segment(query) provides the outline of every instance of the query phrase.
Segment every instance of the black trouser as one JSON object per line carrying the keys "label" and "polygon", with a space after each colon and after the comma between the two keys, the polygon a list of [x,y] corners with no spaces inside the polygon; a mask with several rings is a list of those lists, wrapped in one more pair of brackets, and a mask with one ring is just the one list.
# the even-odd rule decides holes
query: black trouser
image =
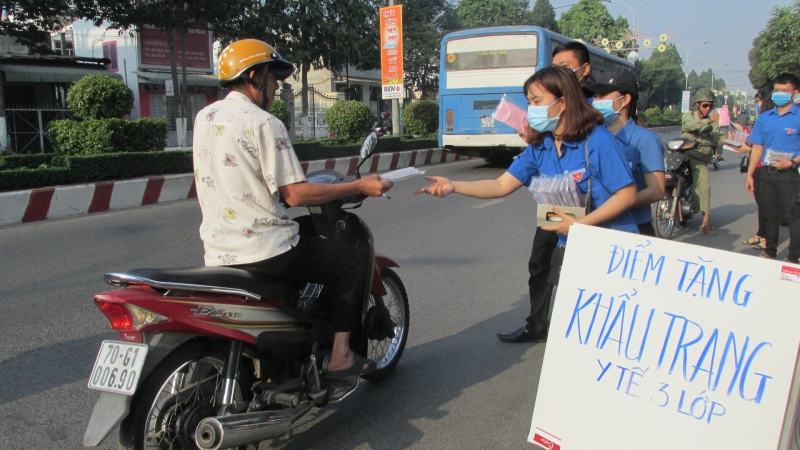
{"label": "black trouser", "polygon": [[248,270],[260,272],[273,277],[287,279],[295,281],[324,284],[332,290],[334,332],[350,332],[359,326],[361,319],[363,298],[368,270],[368,262],[363,254],[352,246],[344,242],[322,239],[318,237],[301,236],[296,246],[283,254],[258,262],[235,266]]}
{"label": "black trouser", "polygon": [[779,225],[781,216],[785,219],[790,235],[789,258],[796,259],[800,257],[800,203],[798,199],[800,195],[800,174],[795,170],[774,171],[769,167],[758,167],[754,173],[754,186],[757,203],[763,224],[764,237],[767,245],[766,253],[772,256],[777,256],[777,246],[779,239]]}
{"label": "black trouser", "polygon": [[637,224],[638,228],[639,234],[652,237],[656,237],[655,229],[654,228],[651,222],[641,224]]}
{"label": "black trouser", "polygon": [[537,228],[534,238],[529,264],[529,272],[530,276],[528,280],[531,310],[527,320],[526,328],[532,331],[539,332],[549,329],[549,306],[553,287],[548,281],[551,265],[551,258],[558,242],[558,233]]}

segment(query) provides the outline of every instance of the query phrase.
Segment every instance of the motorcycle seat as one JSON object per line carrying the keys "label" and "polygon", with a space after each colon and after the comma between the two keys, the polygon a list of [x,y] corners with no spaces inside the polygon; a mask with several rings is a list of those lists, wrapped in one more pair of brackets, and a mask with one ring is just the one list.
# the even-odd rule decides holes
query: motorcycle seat
{"label": "motorcycle seat", "polygon": [[[159,269],[145,268],[135,269],[122,274],[106,274],[106,281],[112,284],[143,284],[155,287],[211,292],[225,292],[216,288],[239,290],[258,295],[263,299],[272,298],[286,299],[298,293],[305,284],[288,280],[275,278],[262,274],[232,267],[203,266],[199,267]],[[132,276],[146,281],[138,280],[130,281],[125,275]]]}

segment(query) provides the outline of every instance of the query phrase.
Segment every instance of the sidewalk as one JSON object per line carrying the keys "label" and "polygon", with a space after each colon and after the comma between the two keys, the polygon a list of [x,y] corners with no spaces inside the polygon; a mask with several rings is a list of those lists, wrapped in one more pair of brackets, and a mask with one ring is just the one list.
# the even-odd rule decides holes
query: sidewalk
{"label": "sidewalk", "polygon": [[[121,209],[196,197],[195,182],[192,173],[116,181],[107,181],[87,184],[0,193],[0,226]],[[362,165],[362,173],[382,172],[412,166],[416,167],[470,159],[455,153],[436,148],[432,149],[375,154]],[[356,156],[301,162],[305,174],[324,169],[333,170],[352,176],[360,158]]]}

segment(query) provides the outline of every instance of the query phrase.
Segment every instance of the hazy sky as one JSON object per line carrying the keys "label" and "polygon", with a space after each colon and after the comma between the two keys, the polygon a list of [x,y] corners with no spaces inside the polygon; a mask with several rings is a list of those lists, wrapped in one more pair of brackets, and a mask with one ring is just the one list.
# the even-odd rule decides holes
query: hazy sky
{"label": "hazy sky", "polygon": [[[707,44],[694,47],[689,56],[689,68],[699,72],[713,66],[715,74],[726,79],[729,87],[754,92],[747,76],[750,66],[746,55],[752,47],[752,41],[765,27],[773,6],[787,6],[793,4],[792,0],[652,0],[642,5],[642,0],[624,0],[636,13],[635,28],[646,31],[648,35],[656,38],[663,33],[671,34],[670,42],[679,44],[678,50],[686,64],[686,50],[679,45],[690,49],[696,44],[711,41]],[[604,3],[613,17],[622,16],[632,23],[633,15],[627,6],[617,3]],[[577,0],[550,0],[558,16],[569,9],[566,5],[575,4]],[[649,58],[650,51],[642,50],[640,57]]]}

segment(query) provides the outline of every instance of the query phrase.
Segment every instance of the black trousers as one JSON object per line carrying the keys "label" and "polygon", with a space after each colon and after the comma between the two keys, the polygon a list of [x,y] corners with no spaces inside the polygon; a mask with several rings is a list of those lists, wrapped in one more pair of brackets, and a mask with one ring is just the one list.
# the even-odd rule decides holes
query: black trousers
{"label": "black trousers", "polygon": [[537,228],[534,238],[529,263],[529,278],[528,282],[530,299],[530,315],[526,318],[527,323],[526,328],[532,331],[539,332],[549,329],[549,306],[553,287],[548,281],[551,265],[551,258],[558,242],[558,233]]}
{"label": "black trousers", "polygon": [[263,273],[270,276],[301,282],[325,284],[332,290],[334,332],[348,332],[357,328],[361,320],[363,297],[365,293],[369,264],[365,255],[349,244],[342,242],[301,235],[297,245],[289,251],[274,257],[254,263],[235,266],[239,268]]}
{"label": "black trousers", "polygon": [[649,222],[645,223],[636,225],[638,226],[639,234],[647,236],[656,237],[655,230],[652,224],[652,222]]}
{"label": "black trousers", "polygon": [[795,170],[788,170],[771,172],[768,167],[760,167],[755,170],[754,174],[755,194],[760,215],[763,222],[763,230],[767,245],[766,253],[772,256],[777,256],[777,245],[779,241],[779,226],[781,216],[785,220],[790,232],[789,258],[795,259],[800,258],[800,174]]}

